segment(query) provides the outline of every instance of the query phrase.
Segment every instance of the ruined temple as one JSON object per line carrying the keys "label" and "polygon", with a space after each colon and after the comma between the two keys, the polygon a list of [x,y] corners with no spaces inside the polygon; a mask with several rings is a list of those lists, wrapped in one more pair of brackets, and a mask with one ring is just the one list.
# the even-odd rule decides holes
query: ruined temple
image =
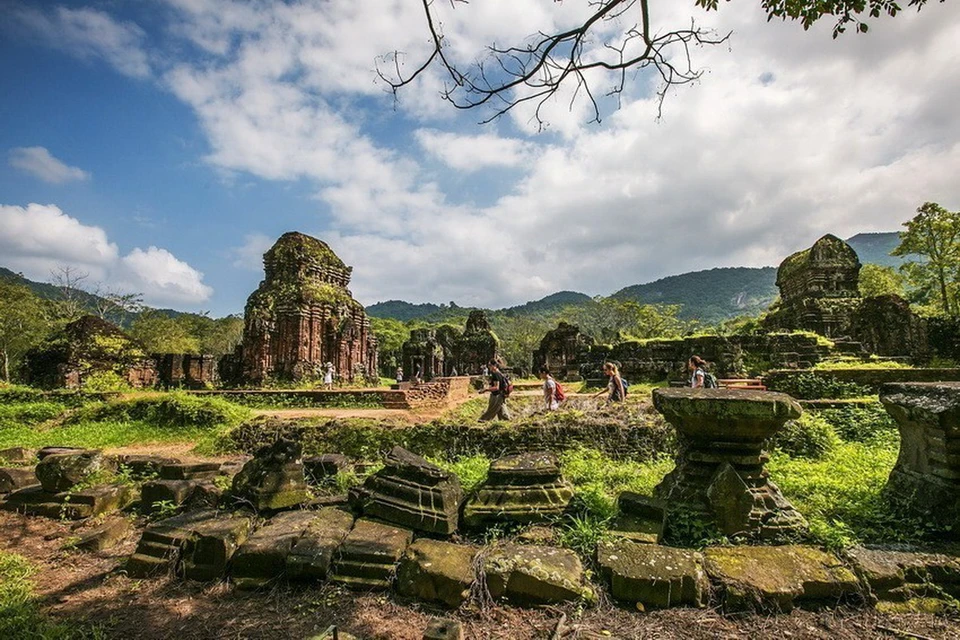
{"label": "ruined temple", "polygon": [[134,388],[152,387],[157,381],[156,363],[146,353],[142,345],[113,324],[96,316],[86,315],[68,324],[41,345],[28,352],[25,359],[25,375],[29,383],[36,386],[58,388],[81,388],[98,376],[115,375]]}
{"label": "ruined temple", "polygon": [[769,313],[765,321],[766,326],[773,329],[806,330],[831,338],[849,336],[852,315],[860,303],[858,283],[861,264],[855,250],[838,237],[828,234],[819,239],[808,249],[794,253],[785,259],[778,269],[776,283],[780,291],[780,301]]}
{"label": "ruined temple", "polygon": [[301,380],[322,377],[327,363],[331,363],[338,378],[350,380],[377,375],[377,349],[368,318],[362,305],[354,299],[347,288],[352,270],[322,241],[298,232],[287,232],[264,255],[265,278],[247,300],[242,351],[243,378],[248,382],[260,383],[267,379]]}
{"label": "ruined temple", "polygon": [[461,374],[469,374],[478,373],[483,366],[490,361],[496,359],[501,361],[499,347],[499,340],[493,332],[484,312],[480,310],[474,310],[469,313],[464,332],[455,345],[455,357]]}
{"label": "ruined temple", "polygon": [[410,337],[401,347],[404,374],[407,380],[412,379],[419,367],[421,378],[425,380],[452,375],[469,375],[479,373],[484,365],[494,359],[503,362],[499,350],[499,341],[493,332],[483,311],[474,309],[469,315],[463,332],[451,325],[443,325],[435,329],[411,329]]}
{"label": "ruined temple", "polygon": [[538,349],[533,352],[533,365],[535,374],[543,366],[548,367],[554,377],[564,380],[568,380],[579,375],[579,367],[584,358],[584,354],[593,344],[593,339],[580,331],[579,327],[561,321],[556,328],[546,333],[540,344]]}
{"label": "ruined temple", "polygon": [[441,377],[445,375],[444,362],[444,349],[437,339],[436,330],[427,328],[411,330],[410,339],[403,343],[401,350],[403,367],[408,379],[413,379],[419,370],[419,376],[424,380],[431,380],[436,377]]}

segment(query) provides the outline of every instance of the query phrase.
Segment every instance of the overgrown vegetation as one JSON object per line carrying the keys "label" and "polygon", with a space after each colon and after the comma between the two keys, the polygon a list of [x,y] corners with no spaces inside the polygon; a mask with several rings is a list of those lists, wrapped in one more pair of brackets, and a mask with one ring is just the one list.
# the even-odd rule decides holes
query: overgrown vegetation
{"label": "overgrown vegetation", "polygon": [[852,382],[843,381],[828,375],[809,373],[798,373],[777,381],[776,390],[789,394],[795,398],[808,400],[821,399],[834,399],[857,398],[872,395],[873,391],[869,387]]}

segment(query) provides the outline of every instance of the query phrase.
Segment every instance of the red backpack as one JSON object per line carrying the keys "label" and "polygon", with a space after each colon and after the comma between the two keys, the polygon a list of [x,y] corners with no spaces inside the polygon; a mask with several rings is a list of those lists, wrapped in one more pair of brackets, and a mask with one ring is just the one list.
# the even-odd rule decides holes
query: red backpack
{"label": "red backpack", "polygon": [[555,389],[554,398],[558,403],[564,401],[566,397],[565,393],[560,383],[555,381]]}

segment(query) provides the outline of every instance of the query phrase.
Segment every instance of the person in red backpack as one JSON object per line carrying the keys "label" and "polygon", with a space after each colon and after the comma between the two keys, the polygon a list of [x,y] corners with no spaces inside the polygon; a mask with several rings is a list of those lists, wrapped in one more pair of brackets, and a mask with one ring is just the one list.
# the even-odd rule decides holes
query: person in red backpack
{"label": "person in red backpack", "polygon": [[555,411],[559,409],[559,404],[565,399],[565,395],[561,387],[551,375],[548,367],[544,366],[539,369],[539,376],[544,382],[543,387],[544,395],[544,399],[547,410],[551,411]]}

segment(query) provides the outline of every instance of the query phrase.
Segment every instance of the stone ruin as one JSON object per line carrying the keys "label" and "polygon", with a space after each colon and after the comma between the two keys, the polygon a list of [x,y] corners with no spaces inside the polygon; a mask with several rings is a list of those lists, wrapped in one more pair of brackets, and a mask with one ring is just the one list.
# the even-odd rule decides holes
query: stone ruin
{"label": "stone ruin", "polygon": [[29,384],[49,388],[81,388],[91,376],[114,373],[135,388],[153,387],[157,381],[156,363],[147,355],[142,345],[111,323],[92,315],[88,315],[70,323],[40,346],[28,352],[25,359],[25,374]]}
{"label": "stone ruin", "polygon": [[895,467],[891,472],[886,490],[897,506],[931,521],[952,532],[955,538],[960,530],[960,382],[938,382],[934,383],[890,383],[883,386],[880,393],[881,402],[897,423],[900,435],[900,451]]}
{"label": "stone ruin", "polygon": [[345,380],[377,376],[377,344],[363,306],[353,298],[348,289],[352,268],[345,265],[323,241],[297,232],[290,232],[283,235],[264,255],[265,278],[246,303],[244,334],[241,349],[243,379],[258,385],[271,378],[296,381],[322,378],[327,363],[331,363],[338,378]]}
{"label": "stone ruin", "polygon": [[799,418],[801,410],[797,402],[783,393],[722,389],[661,388],[654,390],[654,405],[677,430],[680,446],[675,469],[667,474],[655,490],[655,495],[668,505],[668,520],[679,511],[696,514],[716,523],[722,534],[767,539],[782,539],[803,533],[807,522],[790,504],[770,479],[764,466],[768,456],[762,450],[765,441],[779,431],[787,420]]}
{"label": "stone ruin", "polygon": [[216,386],[220,383],[218,360],[215,356],[198,354],[154,354],[159,383],[165,387],[200,389]]}
{"label": "stone ruin", "polygon": [[455,371],[461,376],[479,374],[483,366],[495,359],[502,362],[502,357],[499,350],[499,341],[491,329],[485,314],[482,310],[472,310],[469,315],[463,332],[450,325],[443,325],[435,329],[415,329],[411,331],[410,338],[402,346],[402,364],[406,380],[412,380],[419,365],[422,379],[427,380],[450,375]]}
{"label": "stone ruin", "polygon": [[242,468],[233,478],[232,491],[234,497],[248,504],[258,511],[282,510],[308,502],[311,498],[305,474],[300,443],[281,439],[271,445],[263,447]]}
{"label": "stone ruin", "polygon": [[776,283],[780,291],[780,302],[768,314],[764,323],[771,328],[808,330],[830,338],[850,336],[851,316],[859,304],[860,296],[858,285],[861,264],[855,251],[847,243],[833,235],[828,234],[819,239],[808,249],[792,254],[783,261],[778,269]]}
{"label": "stone ruin", "polygon": [[580,331],[579,327],[561,321],[556,328],[546,333],[541,341],[538,349],[533,352],[533,362],[534,374],[543,366],[548,367],[554,377],[559,380],[574,381],[579,379],[580,365],[585,359],[585,354],[594,343],[593,339]]}

